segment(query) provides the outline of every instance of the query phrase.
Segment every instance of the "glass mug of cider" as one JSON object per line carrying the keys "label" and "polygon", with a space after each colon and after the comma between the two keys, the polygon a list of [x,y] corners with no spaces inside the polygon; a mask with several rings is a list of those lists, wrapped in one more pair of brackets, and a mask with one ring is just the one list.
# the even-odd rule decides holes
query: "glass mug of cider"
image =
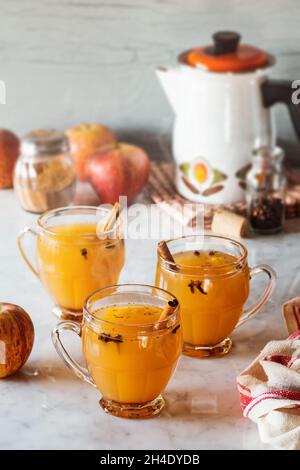
{"label": "glass mug of cider", "polygon": [[[81,321],[84,301],[90,293],[105,286],[117,283],[119,278],[120,272],[124,264],[124,242],[116,228],[117,223],[108,231],[103,229],[107,226],[106,220],[111,219],[112,212],[108,209],[85,206],[72,206],[48,211],[38,218],[36,230],[25,228],[19,236],[18,241],[19,248],[25,261],[33,273],[41,280],[56,303],[52,313],[62,319],[70,319]],[[25,253],[22,242],[25,235],[30,234],[36,236],[36,269],[31,263]]]}
{"label": "glass mug of cider", "polygon": [[[219,356],[229,352],[232,342],[229,337],[233,330],[255,315],[269,298],[275,286],[276,275],[273,269],[266,265],[259,265],[249,269],[247,261],[247,249],[240,243],[229,238],[211,235],[190,236],[159,243],[156,282],[157,286],[168,290],[176,296],[180,303],[184,343],[183,352],[188,355],[198,357]],[[252,278],[261,273],[266,274],[268,279],[267,286],[259,301],[252,307],[245,309],[245,305],[249,295],[249,285]]]}
{"label": "glass mug of cider", "polygon": [[[119,417],[130,418],[145,418],[157,415],[163,409],[164,401],[161,395],[172,376],[182,351],[183,340],[180,326],[179,307],[177,299],[167,291],[146,285],[125,284],[103,288],[90,295],[85,302],[82,325],[69,321],[60,322],[52,332],[52,340],[58,353],[66,364],[79,377],[99,390],[102,395],[100,405],[106,412]],[[61,341],[62,330],[72,330],[81,337],[83,354],[87,365],[87,369],[78,364],[68,353]]]}

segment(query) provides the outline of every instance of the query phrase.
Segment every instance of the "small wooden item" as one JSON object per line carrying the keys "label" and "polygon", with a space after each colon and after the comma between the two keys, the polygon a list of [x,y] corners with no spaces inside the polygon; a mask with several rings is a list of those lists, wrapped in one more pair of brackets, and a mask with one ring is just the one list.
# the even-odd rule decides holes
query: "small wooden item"
{"label": "small wooden item", "polygon": [[234,213],[227,210],[222,210],[215,213],[213,217],[211,228],[212,231],[217,234],[226,235],[236,237],[246,237],[248,232],[248,222],[246,218]]}
{"label": "small wooden item", "polygon": [[285,303],[282,308],[282,312],[286,325],[289,334],[291,334],[298,330],[300,330],[300,297],[296,297]]}
{"label": "small wooden item", "polygon": [[116,202],[103,227],[103,231],[106,232],[112,230],[120,214],[120,206],[119,202]]}
{"label": "small wooden item", "polygon": [[162,311],[160,316],[157,322],[154,326],[155,329],[159,329],[160,327],[160,322],[167,319],[170,316],[174,313],[179,304],[178,300],[174,298],[173,300],[170,300]]}
{"label": "small wooden item", "polygon": [[172,270],[177,272],[180,270],[178,266],[177,266],[173,257],[165,241],[160,241],[158,244],[158,250],[162,258],[167,261],[171,263],[172,263]]}
{"label": "small wooden item", "polygon": [[175,261],[165,241],[160,241],[158,244],[158,248],[161,255],[163,259],[170,262],[175,263]]}

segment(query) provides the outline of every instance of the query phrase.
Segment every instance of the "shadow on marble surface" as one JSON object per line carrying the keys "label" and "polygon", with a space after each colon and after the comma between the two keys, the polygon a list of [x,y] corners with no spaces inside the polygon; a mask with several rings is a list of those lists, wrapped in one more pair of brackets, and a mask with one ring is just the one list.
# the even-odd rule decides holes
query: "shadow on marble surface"
{"label": "shadow on marble surface", "polygon": [[7,382],[23,383],[30,382],[34,383],[39,382],[46,382],[50,381],[55,382],[70,382],[76,380],[78,380],[75,375],[70,372],[64,365],[59,358],[56,360],[51,360],[46,366],[44,361],[31,361],[30,364],[26,365],[19,371],[15,374],[8,377],[4,380]]}
{"label": "shadow on marble surface", "polygon": [[226,407],[222,406],[222,402],[224,399],[224,390],[220,390],[216,393],[209,389],[201,390],[197,387],[192,387],[186,392],[175,391],[170,391],[165,395],[166,405],[163,414],[166,419],[180,418],[186,421],[194,421],[202,418],[208,421],[214,421],[220,419],[220,417],[230,417],[230,419],[240,418],[242,415],[237,395],[236,400],[232,400],[232,395],[226,405]]}

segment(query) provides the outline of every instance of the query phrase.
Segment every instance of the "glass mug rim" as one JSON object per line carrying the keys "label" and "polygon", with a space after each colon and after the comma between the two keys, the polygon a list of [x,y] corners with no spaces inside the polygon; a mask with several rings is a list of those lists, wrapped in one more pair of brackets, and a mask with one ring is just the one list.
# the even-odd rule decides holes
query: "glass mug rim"
{"label": "glass mug rim", "polygon": [[[89,212],[93,215],[97,215],[97,213],[102,212],[108,214],[112,211],[108,207],[104,207],[84,205],[76,205],[72,206],[65,206],[53,209],[46,211],[38,217],[36,224],[39,230],[49,236],[56,237],[57,233],[45,225],[48,220],[53,217],[67,214],[72,212],[76,213],[85,212],[87,216]],[[108,238],[110,234],[115,234],[115,228],[107,231],[97,231],[97,234],[101,234]],[[87,239],[91,234],[86,233],[80,235],[79,238],[83,239]],[[67,233],[63,235],[67,238],[74,236]],[[101,239],[99,237],[99,242]],[[64,224],[67,226],[68,224]]]}
{"label": "glass mug rim", "polygon": [[[106,286],[91,293],[85,300],[83,306],[83,321],[87,321],[88,324],[94,323],[97,325],[104,324],[117,327],[125,327],[130,329],[133,331],[140,330],[144,328],[149,329],[153,332],[153,325],[166,325],[157,331],[161,332],[167,329],[169,324],[176,322],[177,318],[179,321],[179,315],[180,307],[179,302],[173,313],[167,317],[167,319],[145,323],[135,323],[131,324],[122,322],[114,322],[98,318],[91,312],[90,307],[93,302],[94,298],[103,293],[108,292],[114,293],[118,289],[128,288],[128,291],[120,292],[120,294],[132,293],[130,294],[146,293],[147,289],[158,293],[162,293],[169,297],[169,300],[174,300],[178,301],[175,295],[164,289],[147,284],[133,283],[124,283],[122,284],[117,284]],[[139,305],[134,303],[125,302],[124,305]],[[109,294],[103,298],[109,299],[110,295]],[[149,297],[154,295],[149,293]],[[141,288],[140,292],[136,289]]]}
{"label": "glass mug rim", "polygon": [[[166,241],[167,246],[169,243],[181,241],[186,241],[189,239],[200,239],[203,241],[211,239],[220,241],[224,243],[228,242],[235,246],[239,248],[241,255],[236,257],[236,259],[226,263],[219,265],[215,266],[193,266],[185,264],[180,264],[180,269],[181,273],[190,274],[188,273],[199,272],[199,269],[207,273],[211,272],[215,273],[222,272],[222,274],[228,274],[223,272],[225,268],[235,267],[242,264],[246,262],[248,255],[248,251],[246,247],[240,242],[232,238],[220,235],[206,234],[200,235],[188,235],[179,237],[172,239]],[[158,259],[162,266],[166,268],[166,266],[176,273],[175,269],[177,265],[173,262],[164,258],[159,249],[157,251],[158,255]]]}

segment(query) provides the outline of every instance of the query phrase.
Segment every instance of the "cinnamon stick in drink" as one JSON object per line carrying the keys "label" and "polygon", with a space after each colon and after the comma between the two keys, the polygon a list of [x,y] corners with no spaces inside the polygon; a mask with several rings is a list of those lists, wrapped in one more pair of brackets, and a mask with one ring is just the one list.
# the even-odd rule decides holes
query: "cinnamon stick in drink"
{"label": "cinnamon stick in drink", "polygon": [[173,257],[165,241],[160,241],[158,244],[158,250],[161,257],[165,260],[171,263],[172,263],[172,270],[177,271],[179,271],[179,267],[177,266]]}
{"label": "cinnamon stick in drink", "polygon": [[103,227],[103,231],[106,232],[112,230],[120,214],[120,206],[119,202],[116,202],[112,209],[112,210],[107,219]]}
{"label": "cinnamon stick in drink", "polygon": [[155,329],[159,329],[161,320],[162,321],[165,320],[174,313],[179,304],[178,300],[175,297],[174,299],[169,301],[166,305],[164,309],[162,311],[159,318],[158,318],[157,322],[154,326]]}
{"label": "cinnamon stick in drink", "polygon": [[163,310],[159,318],[159,322],[160,321],[167,318],[169,316],[173,314],[179,304],[178,300],[174,298],[174,299],[169,301]]}

